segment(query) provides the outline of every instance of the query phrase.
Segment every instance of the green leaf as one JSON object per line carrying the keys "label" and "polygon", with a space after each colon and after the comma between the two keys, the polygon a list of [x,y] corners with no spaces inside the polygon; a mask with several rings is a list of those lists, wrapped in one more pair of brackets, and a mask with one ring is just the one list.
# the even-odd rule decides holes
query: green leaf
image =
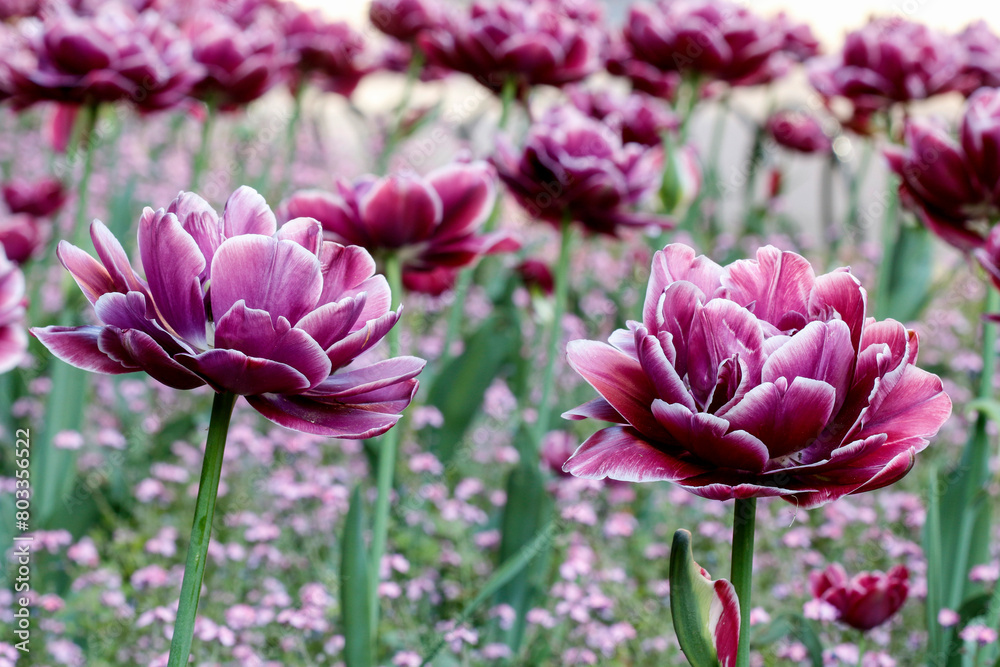
{"label": "green leaf", "polygon": [[674,535],[670,558],[670,603],[674,629],[683,652],[692,667],[730,667],[736,663],[736,650],[740,629],[740,620],[738,600],[732,585],[726,580],[712,581],[707,574],[693,559],[690,531],[678,530]]}
{"label": "green leaf", "polygon": [[345,643],[344,656],[346,667],[369,667],[374,664],[369,609],[369,585],[368,556],[364,541],[365,522],[360,487],[356,487],[352,495],[342,539],[340,582],[340,600]]}
{"label": "green leaf", "polygon": [[[521,463],[511,471],[508,477],[506,491],[509,502],[505,505],[501,525],[501,539],[499,561],[501,565],[518,556],[521,552],[545,526],[552,511],[552,502],[539,467],[528,459],[523,458]],[[497,592],[495,604],[509,604],[516,612],[515,620],[509,629],[501,632],[503,641],[516,653],[520,648],[526,628],[526,615],[540,590],[547,558],[536,560],[536,565],[521,576],[509,582]],[[551,541],[539,547],[540,555],[547,556],[551,546]]]}
{"label": "green leaf", "polygon": [[[499,590],[516,577],[533,561],[541,554],[550,549],[558,526],[556,521],[552,520],[513,556],[496,569],[473,600],[464,608],[462,614],[455,620],[455,627],[459,626],[466,622],[482,604],[496,594]],[[422,661],[422,667],[428,665],[446,644],[443,636],[426,652]]]}
{"label": "green leaf", "polygon": [[53,358],[50,362],[52,387],[46,402],[44,427],[38,438],[32,440],[32,480],[34,489],[33,504],[33,526],[37,528],[46,527],[60,511],[72,511],[72,492],[77,473],[77,450],[56,448],[53,443],[56,435],[64,431],[81,431],[89,377],[88,373]]}
{"label": "green leaf", "polygon": [[438,408],[444,418],[442,427],[430,431],[428,447],[443,464],[448,465],[454,457],[472,421],[481,411],[482,402],[487,389],[509,360],[517,354],[520,342],[520,330],[511,326],[507,318],[494,314],[488,318],[472,336],[466,340],[463,354],[450,360],[435,377],[428,393],[427,403]]}
{"label": "green leaf", "polygon": [[898,235],[891,249],[886,267],[888,284],[884,294],[884,302],[876,304],[879,319],[891,318],[904,322],[916,320],[930,298],[931,270],[933,263],[933,237],[925,227],[918,225],[902,224],[899,228]]}

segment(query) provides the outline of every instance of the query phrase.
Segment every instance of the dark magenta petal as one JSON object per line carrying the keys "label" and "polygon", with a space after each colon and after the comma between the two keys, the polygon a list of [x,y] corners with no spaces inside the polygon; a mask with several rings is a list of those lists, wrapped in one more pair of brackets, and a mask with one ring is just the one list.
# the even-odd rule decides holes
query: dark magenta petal
{"label": "dark magenta petal", "polygon": [[288,240],[297,243],[313,254],[319,256],[323,239],[322,228],[319,222],[312,218],[303,217],[290,220],[284,223],[275,235],[280,240]]}
{"label": "dark magenta petal", "polygon": [[878,407],[865,415],[863,428],[858,437],[864,438],[874,433],[887,433],[889,442],[915,437],[926,439],[934,435],[942,423],[950,416],[952,407],[951,400],[944,391],[940,378],[911,365],[906,365],[899,380]]}
{"label": "dark magenta petal", "polygon": [[409,356],[402,356],[381,361],[359,369],[334,374],[311,390],[310,395],[323,395],[340,399],[344,402],[356,402],[348,399],[381,389],[414,378],[427,365],[425,360]]}
{"label": "dark magenta petal", "polygon": [[567,357],[571,366],[592,386],[635,428],[648,437],[664,437],[666,433],[649,410],[656,397],[655,388],[643,372],[639,362],[607,344],[591,341],[579,340],[570,342],[567,347]]}
{"label": "dark magenta petal", "polygon": [[809,262],[795,253],[783,252],[771,246],[758,249],[756,260],[740,260],[727,267],[726,276],[723,282],[728,291],[728,297],[740,305],[752,307],[755,316],[782,330],[799,327],[805,323],[804,317],[808,312],[808,300],[815,281],[815,275]]}
{"label": "dark magenta petal", "polygon": [[433,234],[437,243],[459,235],[475,231],[486,221],[492,211],[496,197],[496,188],[494,178],[484,163],[469,165],[453,165],[436,170],[427,176],[427,181],[439,196],[442,206],[442,216],[440,224]]}
{"label": "dark magenta petal", "polygon": [[206,266],[205,258],[195,239],[185,231],[174,214],[146,209],[139,223],[138,242],[141,257],[154,306],[161,322],[168,327],[179,337],[198,347],[205,347],[207,338],[207,319],[200,276],[204,273]]}
{"label": "dark magenta petal", "polygon": [[296,327],[304,331],[324,349],[329,347],[346,336],[356,325],[364,325],[364,319],[359,324],[359,319],[365,306],[366,298],[364,296],[357,298],[346,297],[338,302],[330,303],[321,306],[301,319]]}
{"label": "dark magenta petal", "polygon": [[835,413],[846,398],[848,388],[852,378],[856,357],[849,327],[841,319],[828,322],[812,321],[772,354],[763,365],[761,382],[772,383],[781,377],[790,382],[799,377],[822,381],[833,388],[836,392]]}
{"label": "dark magenta petal", "polygon": [[763,472],[768,460],[768,449],[758,438],[733,426],[726,420],[707,413],[694,412],[680,404],[669,404],[657,399],[652,406],[652,413],[674,440],[700,459],[711,465],[754,472]]}
{"label": "dark magenta petal", "polygon": [[701,473],[704,469],[696,463],[684,459],[684,453],[679,449],[676,454],[666,453],[646,441],[639,432],[629,426],[612,426],[599,431],[586,440],[563,466],[563,470],[575,476],[588,479],[600,479],[609,478],[620,481],[635,482],[658,481],[678,481]]}
{"label": "dark magenta petal", "polygon": [[367,233],[377,247],[396,248],[427,239],[442,219],[442,202],[436,191],[421,179],[397,176],[378,180],[360,199],[361,222],[367,227]]}
{"label": "dark magenta petal", "polygon": [[657,397],[668,403],[674,403],[681,404],[692,411],[697,409],[693,398],[678,373],[668,359],[664,350],[658,339],[651,335],[642,335],[637,331],[636,336],[636,347],[638,360],[644,372],[656,389]]}
{"label": "dark magenta petal", "polygon": [[[725,360],[737,356],[747,369],[748,380],[752,385],[758,383],[764,359],[762,350],[764,338],[760,323],[754,315],[734,302],[723,299],[713,299],[704,306],[697,308],[686,345],[687,349],[687,374],[692,393],[699,403],[706,406],[713,395],[719,379],[719,368]],[[678,361],[681,357],[680,345],[678,345]]]}
{"label": "dark magenta petal", "polygon": [[359,214],[343,197],[320,190],[305,190],[294,193],[279,209],[282,218],[286,220],[301,217],[309,217],[319,221],[324,230],[332,234],[341,242],[362,246],[371,245],[371,240],[358,219]]}
{"label": "dark magenta petal", "polygon": [[[354,296],[360,291],[366,291],[371,288],[372,282],[365,288],[359,287],[374,276],[376,266],[374,260],[365,249],[357,246],[346,246],[331,242],[326,242],[322,245],[319,257],[323,286],[318,303],[323,304],[339,301],[346,296]],[[388,300],[378,316],[389,309]],[[388,286],[386,282],[385,287],[385,297],[388,298]],[[368,295],[371,300],[373,295]]]}
{"label": "dark magenta petal", "polygon": [[98,255],[115,284],[115,291],[122,292],[136,291],[146,293],[146,285],[135,273],[121,244],[101,221],[95,220],[91,226],[91,237]]}
{"label": "dark magenta petal", "polygon": [[101,295],[118,290],[115,282],[105,267],[91,256],[82,250],[65,241],[60,241],[57,247],[57,257],[63,265],[70,273],[88,300],[93,304]]}
{"label": "dark magenta petal", "polygon": [[71,365],[89,371],[110,374],[120,374],[140,370],[139,365],[127,366],[114,360],[99,349],[98,340],[103,327],[96,326],[70,327],[50,326],[42,328],[32,328],[31,332],[54,356]]}
{"label": "dark magenta petal", "polygon": [[175,357],[180,364],[202,377],[217,391],[227,391],[245,396],[268,393],[297,393],[307,390],[312,386],[308,378],[289,365],[271,360],[248,356],[236,350],[224,349],[212,349],[197,355],[181,354]]}
{"label": "dark magenta petal", "polygon": [[275,361],[293,368],[306,377],[310,386],[315,386],[328,377],[332,369],[323,347],[303,330],[290,327],[288,321],[281,317],[273,325],[271,316],[266,311],[248,308],[243,301],[238,301],[217,323],[215,335],[215,348],[220,349],[230,349],[237,350],[251,357]]}
{"label": "dark magenta petal", "polygon": [[855,351],[860,351],[861,339],[866,319],[867,295],[859,280],[847,271],[842,270],[828,273],[817,277],[809,302],[809,314],[811,319],[829,320],[838,318],[844,321],[850,329],[852,345]]}
{"label": "dark magenta petal", "polygon": [[671,244],[654,254],[651,273],[647,288],[643,312],[643,322],[650,331],[656,331],[658,327],[657,317],[662,313],[661,297],[668,286],[678,281],[685,281],[697,287],[702,293],[704,300],[713,297],[720,287],[723,268],[704,255],[696,257],[693,249],[683,244]]}
{"label": "dark magenta petal", "polygon": [[182,192],[168,205],[167,212],[175,214],[183,229],[195,240],[205,260],[205,270],[201,276],[202,280],[207,279],[208,273],[215,251],[223,240],[222,227],[216,212],[204,199],[194,193]]}
{"label": "dark magenta petal", "polygon": [[387,414],[358,408],[351,405],[322,403],[304,396],[267,394],[247,397],[248,403],[264,416],[275,423],[302,432],[325,436],[352,439],[365,439],[375,437],[390,429],[400,418],[400,414]]}
{"label": "dark magenta petal", "polygon": [[219,248],[213,260],[211,293],[212,311],[216,318],[222,317],[237,301],[244,300],[247,307],[267,311],[275,324],[278,317],[284,317],[294,325],[305,315],[315,308],[323,288],[323,279],[316,256],[293,241],[280,241],[272,237],[253,235],[245,235],[227,239]]}
{"label": "dark magenta petal", "polygon": [[150,336],[145,332],[133,329],[129,330],[119,330],[108,326],[100,342],[102,349],[108,349],[112,332],[117,334],[119,348],[140,365],[143,371],[166,386],[182,390],[191,389],[204,385],[205,381],[197,375],[184,367],[168,355],[166,351]]}
{"label": "dark magenta petal", "polygon": [[627,424],[627,422],[603,397],[599,397],[570,410],[565,412],[561,415],[564,419],[579,420],[590,418],[620,424]]}
{"label": "dark magenta petal", "polygon": [[400,313],[401,311],[389,311],[377,319],[368,321],[360,328],[327,348],[326,352],[335,370],[341,368],[369,349],[380,341],[396,323]]}

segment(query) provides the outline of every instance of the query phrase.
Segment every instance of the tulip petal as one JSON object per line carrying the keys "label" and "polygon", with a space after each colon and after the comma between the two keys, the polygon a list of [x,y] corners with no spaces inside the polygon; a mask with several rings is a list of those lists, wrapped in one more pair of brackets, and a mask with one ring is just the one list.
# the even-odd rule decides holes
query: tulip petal
{"label": "tulip petal", "polygon": [[856,358],[855,348],[852,344],[852,332],[842,320],[833,320],[828,322],[813,321],[793,336],[770,356],[764,364],[761,375],[762,382],[773,383],[782,377],[790,383],[796,378],[806,378],[821,381],[835,389],[837,400],[833,408],[835,413],[846,397]]}
{"label": "tulip petal", "polygon": [[675,442],[682,444],[691,454],[713,465],[730,469],[757,472],[763,471],[769,458],[768,448],[756,437],[734,425],[730,432],[730,422],[711,414],[695,412],[680,404],[669,404],[658,399],[652,403],[652,412],[660,424],[672,437]]}
{"label": "tulip petal", "polygon": [[69,271],[87,299],[94,304],[101,295],[118,290],[115,282],[105,267],[91,256],[82,250],[65,241],[59,241],[57,248],[57,256],[65,268]]}
{"label": "tulip petal", "polygon": [[575,420],[580,420],[590,418],[620,424],[627,424],[627,422],[603,397],[599,397],[570,410],[565,412],[561,415],[564,419]]}
{"label": "tulip petal", "polygon": [[754,303],[753,313],[756,317],[769,323],[783,331],[804,326],[805,316],[808,312],[808,300],[815,281],[815,275],[809,261],[795,253],[783,252],[772,246],[758,249],[756,260],[740,260],[728,266],[723,281],[730,298],[738,304],[748,307]]}
{"label": "tulip petal", "polygon": [[114,360],[99,349],[98,340],[103,327],[97,326],[67,327],[49,326],[42,328],[32,328],[31,332],[54,356],[75,367],[92,372],[111,374],[121,374],[141,370],[138,366],[128,366]]}
{"label": "tulip petal", "polygon": [[95,220],[92,224],[90,230],[95,249],[99,257],[115,284],[115,291],[122,292],[136,291],[146,294],[146,285],[135,273],[121,244],[101,221]]}
{"label": "tulip petal", "polygon": [[249,356],[237,350],[227,349],[212,349],[196,355],[178,354],[175,358],[181,365],[202,377],[218,392],[226,391],[246,396],[269,393],[297,393],[309,389],[312,385],[307,377],[291,366],[268,359]]}
{"label": "tulip petal", "polygon": [[[364,394],[411,379],[420,373],[426,364],[425,360],[410,356],[400,356],[374,363],[362,368],[332,375],[311,390],[310,395],[322,395],[344,399]],[[346,400],[342,402],[354,402]]]}
{"label": "tulip petal", "polygon": [[206,267],[205,258],[195,239],[184,230],[176,216],[161,210],[155,213],[147,208],[140,219],[138,233],[138,243],[143,266],[153,303],[160,320],[179,337],[198,347],[205,347],[207,339],[207,318],[200,278]]}
{"label": "tulip petal", "polygon": [[567,347],[567,357],[571,366],[633,426],[643,434],[653,438],[662,438],[667,434],[649,410],[656,397],[656,391],[644,373],[638,361],[606,344],[593,341],[577,340],[569,343]]}
{"label": "tulip petal", "polygon": [[437,193],[442,203],[442,216],[440,224],[434,232],[433,238],[437,244],[477,230],[488,218],[493,208],[497,193],[494,180],[485,164],[479,163],[470,165],[452,165],[434,171],[425,178]]}
{"label": "tulip petal", "polygon": [[364,321],[358,322],[365,306],[366,298],[363,294],[358,298],[346,297],[336,302],[326,304],[309,313],[299,321],[295,328],[303,330],[325,350],[346,336],[357,323],[363,325]]}
{"label": "tulip petal", "polygon": [[241,186],[228,199],[222,216],[223,234],[228,239],[249,234],[273,236],[278,228],[275,216],[263,197],[255,190],[248,186]]}
{"label": "tulip petal", "polygon": [[221,317],[239,300],[245,300],[246,307],[267,311],[276,325],[278,317],[284,317],[294,325],[305,315],[314,309],[323,289],[323,280],[316,256],[297,243],[258,235],[245,235],[227,239],[218,249],[213,260],[211,293],[212,311],[216,317]]}
{"label": "tulip petal", "polygon": [[365,439],[378,436],[391,428],[400,418],[400,414],[388,414],[360,409],[350,405],[321,403],[304,396],[271,394],[247,396],[248,403],[264,416],[275,423],[298,431],[319,435],[349,439]]}
{"label": "tulip petal", "polygon": [[111,354],[109,343],[113,333],[122,350],[149,375],[154,379],[169,387],[182,390],[192,389],[204,385],[205,381],[200,377],[175,361],[154,339],[144,332],[134,329],[121,331],[111,327],[106,327],[99,343],[102,349]]}
{"label": "tulip petal", "polygon": [[425,240],[442,219],[442,202],[436,191],[421,179],[397,176],[383,179],[377,182],[360,198],[359,205],[363,223],[376,246],[387,248],[398,248],[414,242]]}
{"label": "tulip petal", "polygon": [[589,479],[611,479],[628,482],[665,481],[678,481],[702,473],[705,469],[696,463],[688,460],[687,454],[678,448],[676,455],[668,453],[647,442],[639,432],[630,426],[612,426],[598,431],[585,441],[562,467],[564,471],[578,477]]}
{"label": "tulip petal", "polygon": [[829,273],[817,277],[809,301],[809,313],[813,319],[829,320],[839,316],[848,326],[851,333],[851,340],[855,351],[860,351],[862,333],[864,328],[867,303],[867,295],[859,280],[847,271],[843,270]]}
{"label": "tulip petal", "polygon": [[334,370],[341,368],[381,341],[388,332],[396,323],[402,311],[402,305],[399,311],[389,311],[377,319],[366,322],[363,327],[340,340],[327,348],[326,352]]}

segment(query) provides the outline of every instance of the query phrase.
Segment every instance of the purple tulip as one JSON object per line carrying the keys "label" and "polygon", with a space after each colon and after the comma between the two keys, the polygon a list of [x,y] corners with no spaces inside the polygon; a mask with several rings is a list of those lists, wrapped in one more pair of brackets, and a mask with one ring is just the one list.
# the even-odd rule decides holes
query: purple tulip
{"label": "purple tulip", "polygon": [[422,32],[417,39],[430,65],[471,75],[481,84],[499,94],[508,80],[515,81],[518,96],[523,98],[529,88],[538,85],[560,86],[581,80],[599,68],[602,33],[595,24],[570,18],[560,3],[553,0],[530,2],[523,0],[501,0],[493,4],[474,3],[468,16],[444,18],[440,24]]}
{"label": "purple tulip", "polygon": [[782,33],[784,38],[781,50],[797,62],[804,62],[820,54],[820,44],[808,24],[796,22],[785,13],[781,12],[774,18],[774,24]]}
{"label": "purple tulip", "polygon": [[23,264],[38,252],[47,240],[49,225],[44,224],[38,219],[26,214],[18,214],[5,218],[0,218],[0,244],[8,259],[17,264]]}
{"label": "purple tulip", "polygon": [[827,98],[839,97],[848,98],[860,112],[871,112],[886,109],[894,103],[923,99],[956,89],[961,79],[960,74],[964,65],[964,49],[955,39],[921,24],[893,17],[874,20],[862,28],[848,34],[843,51],[839,55],[811,60],[810,81],[819,93]]}
{"label": "purple tulip", "polygon": [[588,92],[581,89],[573,89],[569,91],[569,98],[575,106],[590,117],[601,121],[620,132],[623,143],[636,143],[648,146],[661,145],[663,132],[678,130],[680,122],[678,118],[658,100],[646,94],[634,93],[624,98],[618,98],[603,91]]}
{"label": "purple tulip", "polygon": [[650,64],[634,58],[627,44],[619,37],[612,36],[606,46],[605,61],[606,70],[612,75],[629,79],[632,89],[665,100],[673,100],[681,81],[680,73],[673,71],[662,71]]}
{"label": "purple tulip", "polygon": [[2,196],[10,212],[14,214],[25,214],[35,217],[49,217],[58,211],[65,203],[67,194],[61,181],[53,178],[44,178],[35,182],[31,182],[21,179],[15,179],[2,186]]}
{"label": "purple tulip", "polygon": [[427,0],[373,0],[369,13],[369,18],[372,24],[380,31],[402,42],[414,42],[421,32],[434,27],[441,21],[441,8],[436,4]]}
{"label": "purple tulip", "polygon": [[553,109],[530,128],[523,152],[517,156],[507,144],[501,143],[495,161],[501,179],[531,217],[547,221],[557,226],[565,219],[578,222],[591,231],[613,235],[619,225],[634,226],[658,225],[666,227],[671,224],[669,219],[631,210],[654,192],[660,183],[663,154],[659,147],[648,147],[633,143],[623,144],[619,135],[606,125],[585,115],[576,108],[567,106]]}
{"label": "purple tulip", "polygon": [[[995,287],[1000,291],[1000,225],[993,225],[989,233],[983,246],[973,250],[973,255],[984,269],[987,273],[989,278]],[[988,313],[986,316],[990,319],[996,321],[1000,321],[1000,314],[994,313]]]}
{"label": "purple tulip", "polygon": [[284,79],[290,61],[282,36],[273,23],[261,21],[242,27],[233,19],[215,12],[201,11],[184,24],[183,29],[192,45],[194,59],[204,67],[205,73],[192,90],[193,97],[216,105],[220,110],[229,111],[240,108],[259,98]]}
{"label": "purple tulip", "polygon": [[26,351],[28,342],[23,323],[25,308],[25,280],[23,272],[0,251],[0,373],[5,373],[18,365]]}
{"label": "purple tulip", "polygon": [[890,147],[884,151],[890,168],[900,177],[899,193],[904,206],[915,211],[928,228],[947,242],[965,251],[982,246],[985,236],[983,221],[993,223],[1000,214],[1000,91],[983,87],[969,98],[961,127],[960,142],[956,142],[945,129],[931,122],[913,120],[906,126],[904,147]]}
{"label": "purple tulip", "polygon": [[776,143],[791,150],[806,154],[817,153],[827,153],[831,150],[832,144],[819,122],[814,116],[799,112],[788,110],[776,112],[769,117],[766,123],[766,130]]}
{"label": "purple tulip", "polygon": [[1000,86],[1000,38],[988,26],[984,20],[978,20],[967,26],[962,32],[957,35],[957,39],[965,49],[966,55],[966,61],[963,73],[965,80],[960,88],[967,95],[982,87],[996,88]]}
{"label": "purple tulip", "polygon": [[840,564],[834,563],[825,570],[810,572],[810,583],[814,598],[830,605],[837,610],[837,620],[861,631],[868,631],[888,621],[905,603],[909,590],[908,582],[909,573],[905,565],[897,565],[887,573],[877,571],[860,573],[850,578]]}
{"label": "purple tulip", "polygon": [[782,54],[786,32],[735,3],[704,0],[661,0],[658,4],[638,3],[630,8],[624,32],[625,39],[634,57],[665,72],[691,73],[738,85],[750,85],[767,82],[783,73],[784,67],[771,60]]}
{"label": "purple tulip", "polygon": [[386,252],[399,252],[403,258],[403,283],[409,290],[439,295],[452,286],[460,268],[469,265],[483,255],[519,249],[519,244],[505,233],[479,234],[479,230],[491,213],[496,197],[495,177],[485,163],[451,165],[435,171],[425,177],[398,175],[378,179],[372,176],[362,178],[354,183],[339,181],[336,193],[314,190],[299,191],[281,205],[277,214],[284,220],[307,216],[319,221],[330,238],[339,242],[361,246],[378,256]]}
{"label": "purple tulip", "polygon": [[296,59],[296,69],[301,76],[308,76],[319,81],[323,89],[347,97],[351,95],[363,77],[373,69],[372,65],[363,62],[365,46],[362,36],[343,22],[331,22],[326,20],[318,10],[307,11],[295,9],[285,21],[284,28],[287,47]]}
{"label": "purple tulip", "polygon": [[101,326],[35,328],[31,332],[59,359],[85,370],[115,374],[142,370],[165,385],[186,390],[207,384],[217,391],[241,394],[260,413],[278,424],[304,432],[344,438],[370,438],[392,428],[413,396],[424,361],[413,357],[393,358],[367,365],[346,367],[380,340],[396,322],[400,313],[390,310],[390,292],[384,277],[374,275],[375,263],[364,249],[324,241],[318,221],[300,217],[278,228],[272,211],[256,191],[243,186],[231,196],[221,217],[196,194],[182,193],[164,210],[145,209],[139,223],[138,244],[146,279],[135,274],[121,245],[100,221],[95,221],[90,230],[99,260],[63,241],[56,252],[94,307]]}
{"label": "purple tulip", "polygon": [[92,17],[53,12],[45,21],[40,32],[31,39],[29,48],[8,64],[11,90],[15,105],[23,107],[46,100],[78,105],[128,100],[144,111],[152,111],[170,108],[182,101],[200,74],[201,68],[192,61],[190,46],[174,26],[154,13],[148,12],[138,15],[119,3],[103,3]]}
{"label": "purple tulip", "polygon": [[846,495],[881,488],[903,477],[952,410],[939,378],[916,367],[917,335],[896,321],[867,319],[865,291],[847,269],[816,277],[807,259],[769,246],[758,250],[756,260],[742,260],[723,267],[679,243],[655,254],[641,322],[629,322],[629,329],[613,333],[608,344],[584,340],[569,343],[568,361],[602,396],[564,414],[569,419],[593,418],[615,423],[591,436],[565,464],[565,470],[579,477],[631,481],[672,481],[694,494],[716,500],[776,496],[810,509]]}

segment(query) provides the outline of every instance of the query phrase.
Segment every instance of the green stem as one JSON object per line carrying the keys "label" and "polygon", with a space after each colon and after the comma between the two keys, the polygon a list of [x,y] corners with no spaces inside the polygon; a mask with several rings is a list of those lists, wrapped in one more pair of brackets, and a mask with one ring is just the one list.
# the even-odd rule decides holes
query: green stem
{"label": "green stem", "polygon": [[99,104],[92,104],[85,107],[84,113],[86,114],[79,144],[84,153],[84,160],[83,169],[78,186],[77,206],[74,224],[74,238],[80,240],[85,233],[83,229],[86,225],[89,184],[93,171],[93,160],[95,152],[96,138],[94,134],[99,114]]}
{"label": "green stem", "polygon": [[752,568],[755,532],[756,498],[735,500],[732,556],[731,581],[739,600],[741,624],[736,663],[736,667],[748,667],[750,648],[750,625],[749,621],[751,605]]}
{"label": "green stem", "polygon": [[[282,171],[282,178],[271,200],[277,201],[283,197],[290,183],[297,149],[298,128],[301,120],[303,104],[303,97],[306,86],[304,78],[296,84],[294,91],[292,113],[286,128],[285,145],[285,160]],[[270,174],[271,170],[265,167],[264,173],[265,177]]]}
{"label": "green stem", "polygon": [[[371,566],[369,599],[370,625],[372,638],[377,641],[379,612],[378,591],[382,558],[386,550],[391,496],[394,484],[394,476],[401,425],[398,423],[380,439],[378,446],[377,488],[370,561]],[[393,308],[397,308],[403,292],[400,261],[397,254],[388,254],[385,263],[385,270],[392,296]],[[398,322],[387,334],[390,358],[399,356],[399,327]]]}
{"label": "green stem", "polygon": [[570,251],[573,237],[571,224],[572,220],[571,214],[567,213],[563,219],[560,230],[560,254],[554,278],[555,286],[555,303],[553,315],[546,335],[548,343],[545,368],[543,378],[541,399],[539,405],[535,442],[537,446],[547,429],[550,409],[550,397],[553,389],[558,348],[561,337],[563,315],[565,311],[568,294]]}
{"label": "green stem", "polygon": [[505,130],[508,123],[512,106],[517,93],[517,80],[513,77],[508,77],[504,82],[501,91],[501,100],[502,106],[501,115],[498,125],[498,130]]}
{"label": "green stem", "polygon": [[827,252],[826,263],[828,269],[832,266],[837,257],[842,235],[836,225],[834,210],[833,193],[834,181],[839,162],[836,154],[831,151],[824,165],[821,183],[820,198],[821,218],[826,237]]}
{"label": "green stem", "polygon": [[415,84],[419,77],[424,65],[424,56],[422,51],[416,48],[409,65],[403,93],[393,112],[393,123],[385,142],[376,162],[376,173],[383,176],[388,170],[389,162],[403,134],[402,126],[404,114],[409,105]]}
{"label": "green stem", "polygon": [[213,403],[199,488],[177,613],[167,667],[181,667],[187,665],[191,649],[196,615],[200,597],[214,517],[225,447],[231,417],[238,395],[226,391],[215,395]]}
{"label": "green stem", "polygon": [[860,223],[860,194],[861,188],[865,181],[870,166],[873,153],[872,141],[862,141],[861,157],[858,168],[850,177],[848,199],[848,224],[856,236],[855,243],[860,244],[864,239],[864,229]]}
{"label": "green stem", "polygon": [[205,120],[202,125],[201,132],[199,149],[195,156],[193,164],[191,180],[189,190],[193,192],[197,190],[200,183],[201,177],[207,166],[209,156],[211,141],[211,134],[215,119],[216,111],[214,103],[208,101]]}
{"label": "green stem", "polygon": [[721,193],[719,171],[719,165],[721,158],[722,147],[729,107],[728,101],[725,97],[720,100],[718,112],[713,128],[709,152],[709,157],[705,182],[707,198],[712,202],[712,209],[707,221],[708,247],[714,247],[716,238],[718,234],[718,211],[720,204]]}

